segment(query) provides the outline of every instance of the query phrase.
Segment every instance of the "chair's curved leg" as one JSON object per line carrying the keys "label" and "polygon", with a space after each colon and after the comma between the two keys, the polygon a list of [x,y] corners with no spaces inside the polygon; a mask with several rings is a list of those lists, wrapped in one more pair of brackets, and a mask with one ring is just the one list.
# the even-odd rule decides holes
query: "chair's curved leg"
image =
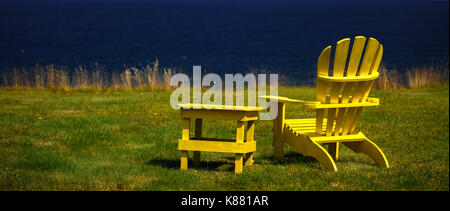
{"label": "chair's curved leg", "polygon": [[316,159],[329,170],[335,171],[336,173],[337,169],[336,165],[333,159],[327,151],[321,145],[310,140],[307,141],[308,149],[308,155],[313,157]]}
{"label": "chair's curved leg", "polygon": [[375,161],[377,165],[382,166],[389,168],[389,164],[384,154],[378,146],[367,138],[365,138],[364,141],[360,142],[344,142],[343,144],[351,149],[355,152],[358,153],[362,153],[367,155]]}
{"label": "chair's curved leg", "polygon": [[285,141],[296,150],[296,151],[305,156],[310,156],[314,158],[320,162],[326,169],[334,171],[338,171],[336,165],[333,159],[327,151],[327,150],[323,148],[320,144],[316,143],[306,136],[300,134],[296,134],[296,133],[290,130],[285,130]]}

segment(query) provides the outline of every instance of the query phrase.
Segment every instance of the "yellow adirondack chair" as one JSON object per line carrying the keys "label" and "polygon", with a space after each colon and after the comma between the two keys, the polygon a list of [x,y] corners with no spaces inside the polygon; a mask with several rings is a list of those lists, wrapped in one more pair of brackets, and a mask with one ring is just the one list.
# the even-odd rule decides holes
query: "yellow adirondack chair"
{"label": "yellow adirondack chair", "polygon": [[[338,41],[334,51],[334,63],[332,69],[330,68],[331,46],[325,48],[318,59],[316,101],[310,102],[277,96],[263,96],[267,99],[278,99],[278,115],[273,123],[275,159],[279,160],[283,159],[283,144],[286,143],[293,147],[298,152],[306,156],[312,156],[328,169],[338,171],[335,162],[339,156],[339,147],[341,143],[357,153],[363,153],[369,156],[380,166],[390,167],[383,152],[361,132],[355,130],[356,126],[359,121],[363,108],[367,106],[379,106],[379,99],[368,97],[374,80],[379,76],[378,70],[383,52],[383,46],[376,40],[370,37],[366,45],[366,38],[358,35],[354,39],[347,67],[346,66],[350,41],[349,37]],[[316,118],[308,119],[285,119],[285,103],[299,103],[316,110]],[[329,146],[326,151],[323,145]]]}

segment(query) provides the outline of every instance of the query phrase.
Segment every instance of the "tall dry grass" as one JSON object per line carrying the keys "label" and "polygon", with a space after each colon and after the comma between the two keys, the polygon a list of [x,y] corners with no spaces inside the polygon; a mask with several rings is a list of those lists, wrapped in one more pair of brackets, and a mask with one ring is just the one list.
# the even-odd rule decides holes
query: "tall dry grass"
{"label": "tall dry grass", "polygon": [[408,69],[405,73],[401,74],[394,69],[387,69],[382,64],[379,69],[380,76],[374,83],[374,87],[377,89],[388,90],[388,89],[411,88],[423,88],[428,87],[439,86],[444,84],[448,84],[449,78],[449,71],[448,66],[444,66],[438,67],[432,65],[428,67],[414,68]]}
{"label": "tall dry grass", "polygon": [[[37,65],[33,68],[29,69],[21,68],[13,68],[9,71],[2,71],[0,83],[0,87],[19,88],[32,88],[41,89],[45,88],[82,89],[92,89],[97,90],[110,88],[127,90],[138,89],[163,90],[170,89],[170,80],[175,71],[169,68],[160,69],[158,59],[155,62],[138,67],[126,67],[121,71],[110,72],[104,70],[105,68],[98,64],[89,69],[81,65],[76,67],[70,72],[68,68],[52,65]],[[375,88],[384,90],[404,88],[419,88],[436,86],[448,84],[449,74],[448,66],[437,67],[432,65],[430,67],[414,68],[409,69],[405,73],[401,73],[394,69],[388,69],[382,64],[379,69],[380,76],[374,83]],[[279,78],[279,85],[286,86],[305,86],[305,83],[314,87],[313,83],[302,81],[293,81],[292,77],[288,77],[281,75]],[[268,73],[267,69],[261,70],[251,70],[252,73]]]}
{"label": "tall dry grass", "polygon": [[65,67],[61,67],[53,65],[37,65],[33,68],[29,69],[21,68],[12,68],[10,72],[3,71],[1,75],[0,87],[17,88],[32,88],[41,89],[45,88],[82,89],[103,89],[107,88],[131,90],[132,89],[140,89],[163,90],[170,89],[170,80],[175,71],[169,68],[163,68],[161,71],[157,59],[154,63],[145,65],[144,67],[126,67],[121,71],[109,72],[104,70],[104,67],[96,64],[92,70],[80,65],[70,71]]}

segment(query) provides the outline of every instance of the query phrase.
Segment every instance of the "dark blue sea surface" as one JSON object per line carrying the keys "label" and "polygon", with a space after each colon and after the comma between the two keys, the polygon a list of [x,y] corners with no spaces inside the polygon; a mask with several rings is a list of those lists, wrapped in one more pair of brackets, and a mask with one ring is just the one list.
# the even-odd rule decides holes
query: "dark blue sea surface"
{"label": "dark blue sea surface", "polygon": [[343,38],[360,35],[376,38],[384,45],[383,65],[401,70],[434,64],[441,65],[448,65],[449,49],[449,2],[427,2],[389,1],[378,2],[364,1],[346,2],[326,1],[302,3],[296,3],[292,1],[266,1],[262,3],[214,2],[204,2],[186,3],[189,1],[154,2],[134,1],[0,1],[0,69],[4,71],[14,67],[31,67],[37,64],[55,64],[72,68],[76,65],[91,65],[98,63],[111,71],[123,69],[124,65],[130,66],[150,63],[158,58],[160,66],[174,68],[190,72],[193,65],[201,65],[205,72],[226,73],[247,72],[256,68],[264,68],[271,72],[284,73],[291,75],[314,75],[318,56],[325,47]]}

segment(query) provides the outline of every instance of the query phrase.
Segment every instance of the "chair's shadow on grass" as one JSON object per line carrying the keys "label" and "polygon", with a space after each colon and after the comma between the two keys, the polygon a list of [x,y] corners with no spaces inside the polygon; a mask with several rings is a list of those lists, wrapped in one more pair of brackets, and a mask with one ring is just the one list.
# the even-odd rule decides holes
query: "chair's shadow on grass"
{"label": "chair's shadow on grass", "polygon": [[[271,161],[273,164],[278,165],[301,164],[306,164],[310,165],[315,163],[321,165],[319,161],[314,158],[310,156],[305,156],[301,154],[294,151],[290,152],[288,152],[284,154],[284,159],[280,161],[275,160],[272,155],[261,157],[261,159],[265,159]],[[373,166],[377,167],[377,166],[370,158],[363,154],[358,153],[358,154],[351,156],[346,156],[342,158],[339,158],[339,160],[334,162],[339,165],[346,164],[344,165],[357,164],[363,164],[369,166]],[[356,156],[360,156],[361,157],[356,157]]]}
{"label": "chair's shadow on grass", "polygon": [[[188,159],[188,169],[209,170],[214,170],[218,171],[223,170],[229,170],[234,169],[234,157],[223,157],[225,158],[220,161],[201,161],[199,165],[197,166],[194,165],[193,159]],[[169,169],[180,169],[180,159],[167,159],[157,158],[148,161],[144,164],[147,165],[156,166],[160,166]]]}
{"label": "chair's shadow on grass", "polygon": [[305,156],[299,153],[295,152],[288,152],[284,154],[284,159],[280,161],[275,160],[273,155],[274,154],[261,157],[260,158],[260,159],[269,161],[276,165],[285,165],[294,164],[305,163],[305,164],[309,163],[313,163],[318,162],[317,160],[312,157],[308,156]]}

